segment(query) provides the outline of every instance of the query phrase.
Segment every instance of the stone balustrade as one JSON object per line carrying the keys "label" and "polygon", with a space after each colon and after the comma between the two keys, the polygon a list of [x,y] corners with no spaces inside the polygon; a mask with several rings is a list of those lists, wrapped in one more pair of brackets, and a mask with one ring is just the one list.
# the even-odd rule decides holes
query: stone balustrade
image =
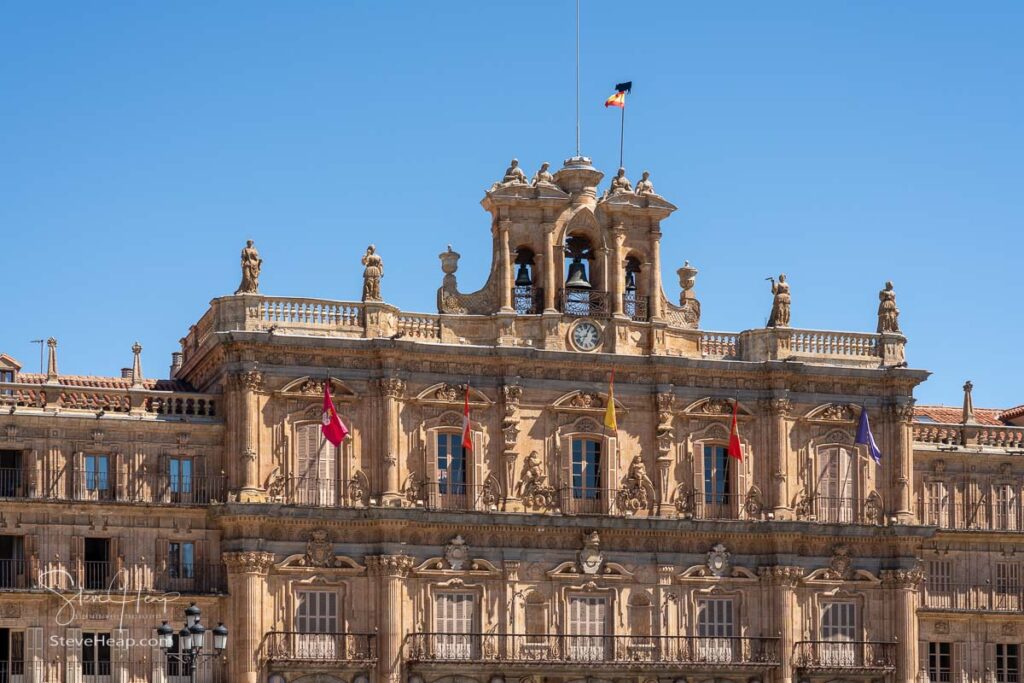
{"label": "stone balustrade", "polygon": [[7,382],[0,383],[0,410],[15,412],[21,409],[31,409],[53,411],[64,413],[85,412],[107,415],[119,414],[158,418],[175,418],[219,420],[218,407],[220,396],[215,394],[158,390],[141,388],[95,388],[61,383],[59,379],[54,383],[41,384],[37,383]]}
{"label": "stone balustrade", "polygon": [[974,446],[1015,450],[1024,450],[1024,427],[979,425],[968,425],[956,423],[914,423],[913,428],[913,438],[915,443],[942,446]]}
{"label": "stone balustrade", "polygon": [[[512,317],[450,314],[441,315],[406,312],[382,302],[359,303],[294,297],[275,297],[253,294],[222,297],[212,301],[210,309],[181,341],[183,361],[186,365],[219,333],[243,331],[268,332],[280,334],[350,338],[405,338],[416,341],[483,344],[503,344],[512,339],[528,340],[527,345],[546,348],[551,342],[550,333],[544,333],[536,315],[516,315]],[[673,345],[654,349],[653,353],[716,360],[741,360],[755,362],[786,360],[806,363],[860,367],[899,367],[905,365],[904,347],[906,340],[902,335],[780,328],[764,328],[734,333],[695,330],[668,320]],[[631,332],[621,338],[645,339],[652,325],[666,324],[636,319],[608,322],[617,329],[626,328]],[[618,351],[643,355],[652,351],[638,341],[636,348]]]}

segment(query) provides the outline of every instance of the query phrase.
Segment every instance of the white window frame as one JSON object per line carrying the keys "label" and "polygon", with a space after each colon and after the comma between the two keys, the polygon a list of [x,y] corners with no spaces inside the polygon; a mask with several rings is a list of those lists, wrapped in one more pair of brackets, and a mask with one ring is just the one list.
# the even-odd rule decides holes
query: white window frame
{"label": "white window frame", "polygon": [[593,662],[602,662],[607,660],[609,627],[611,611],[611,601],[608,595],[567,595],[566,606],[566,632],[568,636],[566,648],[566,657],[572,661]]}
{"label": "white window frame", "polygon": [[443,660],[472,660],[476,653],[475,637],[478,632],[477,623],[477,613],[478,595],[473,591],[437,591],[433,596],[434,618],[434,629],[436,636],[436,646],[437,650],[434,654]]}
{"label": "white window frame", "polygon": [[294,629],[296,633],[296,655],[301,659],[333,660],[339,656],[339,639],[337,635],[340,631],[340,597],[337,590],[327,589],[300,588],[295,591],[295,610]]}
{"label": "white window frame", "polygon": [[818,521],[847,524],[856,522],[855,515],[857,495],[857,477],[858,455],[855,449],[839,444],[828,444],[817,447],[817,478],[816,495],[818,499],[816,507]]}
{"label": "white window frame", "polygon": [[295,472],[293,488],[296,501],[301,504],[328,507],[337,505],[339,498],[338,478],[340,455],[340,447],[335,447],[322,437],[321,423],[306,422],[296,424],[294,428],[295,447],[294,452],[294,460]]}
{"label": "white window frame", "polygon": [[820,654],[821,664],[825,666],[852,667],[858,665],[859,655],[858,649],[854,642],[858,640],[858,604],[850,601],[828,601],[820,605],[820,631],[821,649]]}
{"label": "white window frame", "polygon": [[736,627],[735,600],[731,598],[715,598],[698,598],[696,615],[697,625],[697,653],[699,661],[711,663],[729,663],[733,661]]}

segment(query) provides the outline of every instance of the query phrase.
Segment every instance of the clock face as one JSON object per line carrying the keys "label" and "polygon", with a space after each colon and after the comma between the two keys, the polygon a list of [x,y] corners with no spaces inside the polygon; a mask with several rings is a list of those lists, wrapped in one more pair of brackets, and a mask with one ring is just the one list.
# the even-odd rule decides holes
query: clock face
{"label": "clock face", "polygon": [[572,341],[577,348],[584,351],[592,351],[597,347],[600,337],[600,332],[597,326],[590,322],[579,322],[572,331]]}

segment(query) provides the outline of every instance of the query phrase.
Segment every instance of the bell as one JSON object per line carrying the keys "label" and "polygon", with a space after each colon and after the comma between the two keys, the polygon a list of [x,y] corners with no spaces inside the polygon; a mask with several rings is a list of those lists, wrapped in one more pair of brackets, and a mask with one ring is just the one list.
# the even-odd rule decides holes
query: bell
{"label": "bell", "polygon": [[627,270],[626,274],[625,287],[626,292],[636,292],[635,273],[631,270]]}
{"label": "bell", "polygon": [[524,263],[519,265],[518,272],[515,281],[515,286],[520,287],[528,287],[532,285],[531,277],[527,265]]}
{"label": "bell", "polygon": [[590,289],[591,285],[586,276],[586,269],[584,265],[577,256],[570,265],[567,279],[565,284],[566,288]]}

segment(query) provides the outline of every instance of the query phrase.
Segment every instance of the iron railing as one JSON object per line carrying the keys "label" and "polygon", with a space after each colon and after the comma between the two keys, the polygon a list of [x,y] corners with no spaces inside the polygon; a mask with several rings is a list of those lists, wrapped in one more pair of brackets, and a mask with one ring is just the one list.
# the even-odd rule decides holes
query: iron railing
{"label": "iron railing", "polygon": [[544,289],[539,287],[529,286],[513,286],[512,293],[513,307],[517,314],[523,315],[530,314],[538,314],[542,312],[544,307]]}
{"label": "iron railing", "polygon": [[966,584],[938,582],[933,579],[933,583],[926,582],[924,589],[923,608],[930,609],[961,611],[976,611],[1017,613],[1024,609],[1024,586],[1016,585],[1008,586],[988,584]]}
{"label": "iron railing", "polygon": [[115,576],[113,563],[109,561],[84,561],[82,564],[82,578],[80,587],[89,590],[102,590],[118,587],[118,581],[119,577]]}
{"label": "iron railing", "polygon": [[586,289],[567,288],[561,291],[559,297],[564,315],[575,317],[607,317],[610,313],[608,292]]}
{"label": "iron railing", "polygon": [[887,671],[895,669],[897,646],[895,642],[819,640],[796,642],[794,650],[794,666],[800,669],[811,669],[835,671]]}
{"label": "iron railing", "polygon": [[986,499],[976,503],[944,503],[938,504],[918,503],[918,518],[921,524],[937,526],[944,529],[973,530],[1024,531],[1024,515],[1018,501],[990,501]]}
{"label": "iron railing", "polygon": [[157,591],[183,593],[214,594],[227,592],[226,566],[218,563],[193,563],[177,566],[170,566],[155,572],[153,579],[153,589]]}
{"label": "iron railing", "polygon": [[262,661],[269,662],[301,661],[329,663],[374,663],[377,659],[377,643],[375,634],[345,633],[309,633],[273,631],[266,634],[262,644],[260,654]]}
{"label": "iron railing", "polygon": [[224,474],[179,476],[160,473],[133,472],[120,477],[111,472],[100,473],[59,468],[33,473],[25,469],[0,468],[0,498],[24,499],[61,500],[96,502],[152,503],[174,505],[205,505],[226,499],[226,478]]}
{"label": "iron railing", "polygon": [[281,480],[279,484],[272,483],[268,492],[272,500],[288,504],[317,507],[333,507],[346,508],[367,507],[370,493],[355,479],[344,482],[336,478],[302,477],[288,477]]}
{"label": "iron railing", "polygon": [[780,662],[778,638],[743,637],[570,635],[528,634],[466,634],[418,633],[407,636],[406,655],[409,662],[464,662],[487,661],[529,664],[595,664],[624,664],[650,667],[688,665],[758,667],[777,666]]}
{"label": "iron railing", "polygon": [[31,587],[34,585],[33,577],[29,577],[27,561],[24,559],[0,559],[0,589],[23,589]]}
{"label": "iron railing", "polygon": [[634,321],[645,322],[649,319],[648,297],[644,296],[639,296],[626,292],[623,297],[623,305],[624,313]]}

